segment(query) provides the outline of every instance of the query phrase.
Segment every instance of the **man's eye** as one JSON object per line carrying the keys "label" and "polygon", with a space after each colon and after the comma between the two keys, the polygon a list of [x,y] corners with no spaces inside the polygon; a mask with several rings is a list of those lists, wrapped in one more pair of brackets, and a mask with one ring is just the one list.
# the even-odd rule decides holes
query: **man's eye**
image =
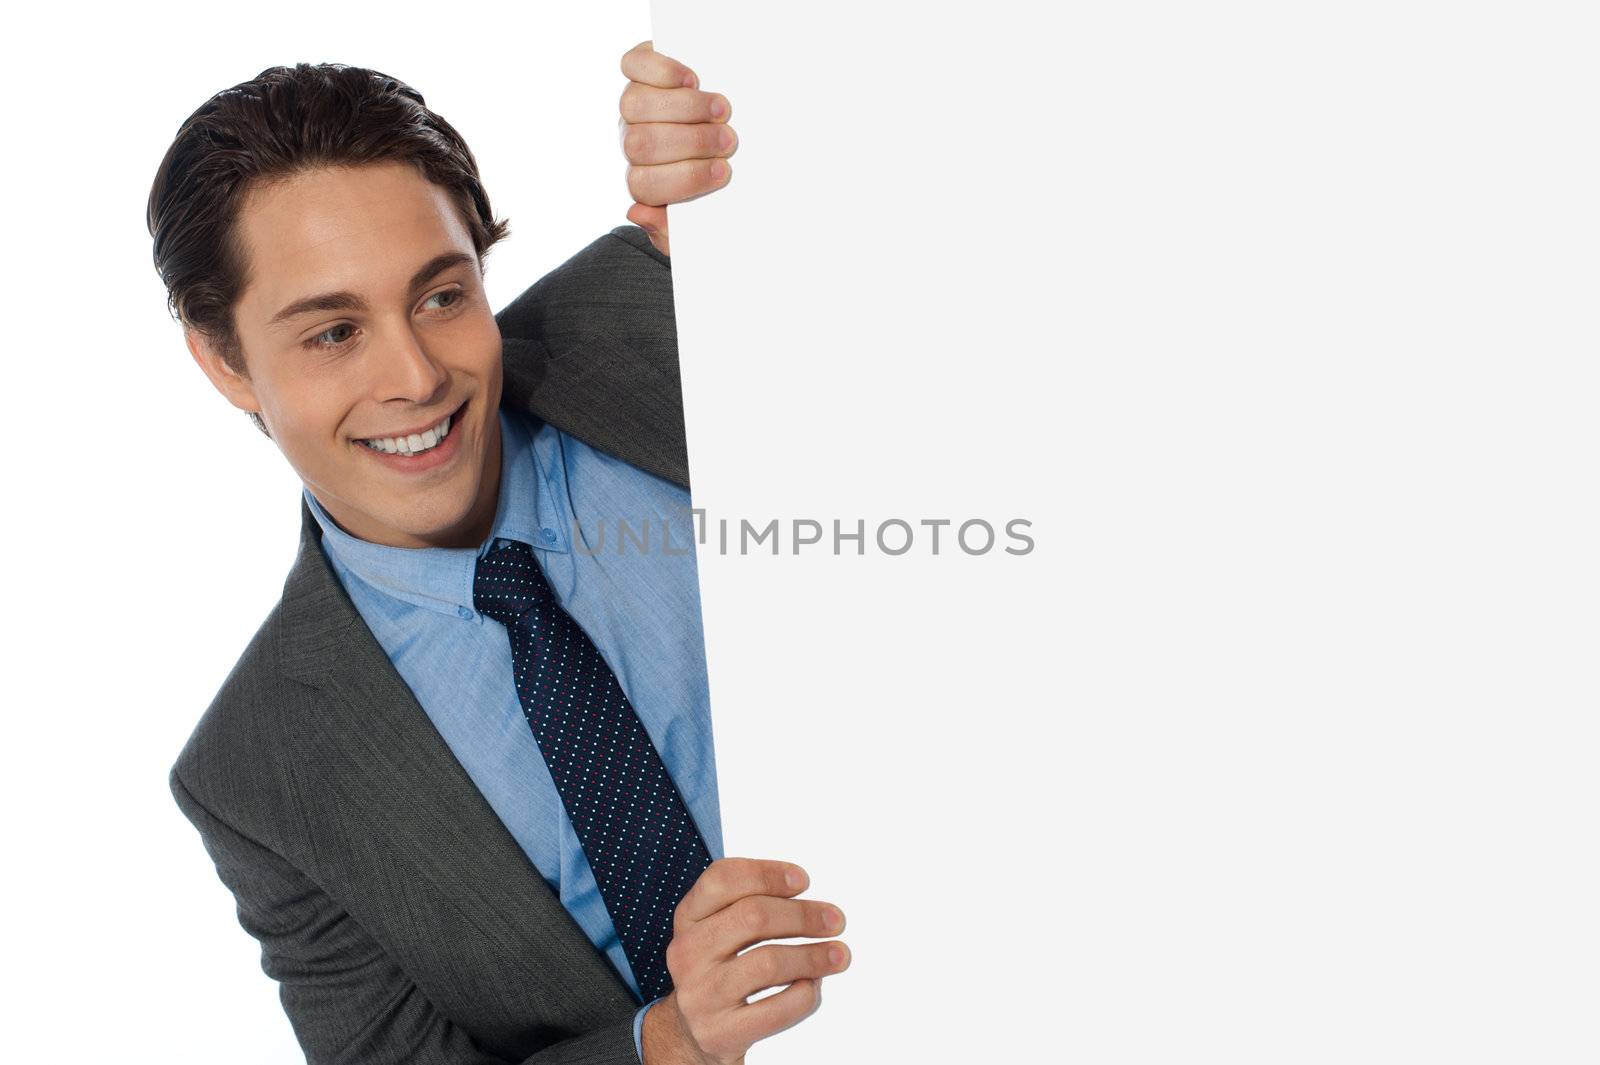
{"label": "man's eye", "polygon": [[340,323],[318,334],[308,342],[308,346],[315,347],[338,347],[348,340],[353,333],[353,327],[346,323]]}
{"label": "man's eye", "polygon": [[[432,296],[425,302],[425,306],[432,305],[437,309],[450,309],[460,303],[464,294],[458,290],[444,290]],[[445,302],[441,304],[434,303],[442,298]]]}

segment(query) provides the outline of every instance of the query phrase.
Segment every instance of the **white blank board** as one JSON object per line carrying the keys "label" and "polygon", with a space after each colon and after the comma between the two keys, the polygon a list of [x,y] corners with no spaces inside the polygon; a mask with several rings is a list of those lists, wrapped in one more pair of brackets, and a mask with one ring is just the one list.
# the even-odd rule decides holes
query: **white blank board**
{"label": "white blank board", "polygon": [[[754,1051],[764,1065],[825,1061],[1296,1062],[1593,1062],[1600,1052],[1597,803],[1597,208],[1595,29],[1588,5],[1543,3],[861,4],[654,0],[655,43],[733,99],[741,143],[729,191],[673,210],[674,269],[695,498],[708,523],[700,564],[728,852],[796,860],[849,916],[852,971],[827,981],[821,1012]],[[924,520],[1007,522],[1030,520],[1031,553],[933,551]],[[890,555],[872,533],[897,518],[912,526],[913,548]],[[824,540],[793,550],[795,520],[819,522]],[[741,555],[740,522],[780,534]],[[868,537],[833,554],[832,521]]]}

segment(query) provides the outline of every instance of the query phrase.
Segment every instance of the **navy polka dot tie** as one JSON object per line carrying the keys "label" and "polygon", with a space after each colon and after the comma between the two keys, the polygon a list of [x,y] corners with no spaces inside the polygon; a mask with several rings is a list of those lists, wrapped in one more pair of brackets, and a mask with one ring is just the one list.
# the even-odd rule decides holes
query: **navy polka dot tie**
{"label": "navy polka dot tie", "polygon": [[527,718],[594,875],[644,999],[649,1001],[673,989],[664,959],[676,906],[711,860],[706,845],[645,728],[598,649],[555,598],[527,543],[501,539],[477,564],[473,599],[478,612],[508,626],[515,685]]}

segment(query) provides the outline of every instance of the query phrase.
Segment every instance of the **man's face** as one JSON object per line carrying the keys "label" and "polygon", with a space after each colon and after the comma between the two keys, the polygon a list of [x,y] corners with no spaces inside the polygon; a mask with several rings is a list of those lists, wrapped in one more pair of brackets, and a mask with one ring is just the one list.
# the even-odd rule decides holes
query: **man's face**
{"label": "man's face", "polygon": [[[396,546],[475,546],[487,533],[497,502],[500,453],[501,336],[487,301],[471,236],[449,195],[407,163],[313,170],[252,190],[241,206],[236,225],[247,263],[246,285],[234,313],[249,379],[218,377],[213,358],[196,357],[234,405],[258,410],[272,436],[311,493],[342,528],[361,539]],[[430,448],[426,432],[449,418],[448,432]]]}

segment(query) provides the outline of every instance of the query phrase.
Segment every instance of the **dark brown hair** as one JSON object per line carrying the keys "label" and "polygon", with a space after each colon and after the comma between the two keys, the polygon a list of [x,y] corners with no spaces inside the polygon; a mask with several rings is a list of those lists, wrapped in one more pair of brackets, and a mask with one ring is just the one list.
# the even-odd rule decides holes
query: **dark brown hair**
{"label": "dark brown hair", "polygon": [[392,161],[410,161],[429,180],[449,191],[460,209],[480,258],[508,232],[505,220],[495,220],[472,153],[455,128],[427,107],[422,95],[400,80],[373,70],[341,64],[300,64],[268,68],[252,79],[216,94],[185,120],[161,162],[149,196],[147,218],[156,269],[167,289],[169,310],[182,324],[201,333],[219,348],[227,365],[242,376],[246,370],[231,311],[242,291],[246,264],[233,227],[239,204],[252,185],[318,166],[343,166]]}

